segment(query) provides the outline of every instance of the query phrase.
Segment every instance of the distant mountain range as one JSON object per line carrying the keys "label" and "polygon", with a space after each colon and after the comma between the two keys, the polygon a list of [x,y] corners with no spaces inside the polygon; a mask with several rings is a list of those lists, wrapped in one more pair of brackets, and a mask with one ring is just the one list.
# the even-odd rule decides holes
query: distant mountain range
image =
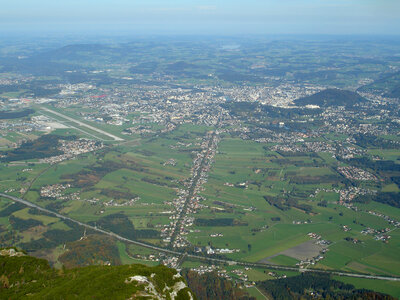
{"label": "distant mountain range", "polygon": [[317,105],[321,107],[338,106],[343,106],[350,107],[360,103],[366,102],[367,100],[355,92],[345,90],[335,89],[327,89],[307,97],[300,98],[294,101],[295,104],[299,106],[313,105]]}

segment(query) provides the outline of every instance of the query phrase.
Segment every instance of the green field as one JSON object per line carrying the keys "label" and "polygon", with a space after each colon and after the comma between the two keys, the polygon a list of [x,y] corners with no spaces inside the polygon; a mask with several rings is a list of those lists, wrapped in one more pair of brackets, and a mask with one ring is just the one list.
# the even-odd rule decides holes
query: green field
{"label": "green field", "polygon": [[[218,154],[203,195],[209,208],[203,210],[195,217],[200,218],[232,218],[248,224],[246,226],[226,227],[196,227],[200,232],[189,233],[189,239],[195,245],[211,245],[216,248],[240,249],[240,253],[228,254],[229,258],[257,261],[281,252],[310,240],[306,233],[313,232],[332,242],[325,257],[317,266],[323,268],[341,269],[349,271],[391,275],[398,275],[397,259],[390,252],[400,250],[397,240],[397,230],[391,232],[392,238],[388,244],[376,241],[369,235],[359,233],[367,226],[378,229],[388,227],[394,229],[384,219],[362,212],[355,212],[336,204],[339,194],[322,192],[312,199],[307,196],[317,188],[333,188],[329,180],[325,183],[295,184],[291,179],[306,175],[311,177],[328,176],[335,176],[332,170],[325,164],[333,162],[331,157],[324,155],[314,158],[314,163],[321,164],[321,167],[310,167],[304,166],[311,162],[309,157],[289,157],[285,159],[277,153],[267,151],[259,144],[247,141],[226,138],[221,141]],[[299,202],[309,205],[313,212],[308,214],[300,209],[292,208],[284,211],[267,203],[264,199],[264,195],[277,196],[283,193],[298,195]],[[275,258],[277,263],[292,264],[296,262],[295,258],[281,259],[285,256],[280,255]],[[233,184],[248,182],[248,188],[226,186],[226,182]],[[355,244],[345,241],[345,237],[358,238],[362,244]],[[327,208],[316,205],[323,200],[328,200]],[[308,224],[291,224],[295,221],[309,221]],[[341,227],[346,225],[352,230],[345,233]],[[221,233],[223,237],[209,237],[214,233]],[[399,210],[387,208],[391,215]],[[386,209],[386,205],[370,204]],[[299,160],[299,166],[294,166]],[[255,209],[249,211],[250,206]],[[277,222],[274,218],[280,218]]]}
{"label": "green field", "polygon": [[[292,155],[271,150],[269,145],[244,140],[225,134],[220,141],[217,154],[208,175],[207,182],[200,194],[203,198],[201,211],[192,216],[196,219],[215,220],[233,219],[235,226],[207,226],[195,224],[190,228],[187,237],[194,247],[210,246],[215,249],[231,249],[236,252],[224,255],[230,259],[254,262],[266,259],[275,264],[294,266],[300,259],[287,255],[286,251],[313,240],[307,234],[314,233],[330,243],[322,260],[310,267],[381,275],[400,276],[398,256],[400,249],[400,232],[383,218],[369,214],[370,210],[400,219],[400,209],[375,202],[356,204],[363,211],[355,211],[338,204],[339,194],[333,190],[347,187],[334,167],[344,164],[328,153],[323,152],[311,154]],[[174,131],[163,134],[156,138],[143,136],[139,142],[115,144],[108,144],[103,150],[82,155],[52,166],[42,164],[0,165],[0,190],[15,189],[11,193],[84,222],[96,222],[110,215],[123,213],[137,230],[158,230],[170,223],[171,203],[190,175],[194,153],[199,150],[200,142],[210,127],[186,124],[177,126]],[[132,257],[136,254],[146,256],[154,253],[136,246],[116,242],[122,264],[139,263],[155,266],[158,262]],[[32,215],[26,208],[12,213],[22,220],[37,220],[48,226],[50,230],[73,231],[71,227],[55,218],[38,214]],[[40,196],[41,189],[59,183],[73,185],[62,192],[62,197],[44,198]],[[47,234],[45,229],[36,228],[20,232],[20,244],[42,239]],[[373,235],[360,234],[367,227],[379,230],[388,227],[391,237],[387,244],[376,240]],[[253,270],[246,271],[251,281],[271,279],[263,270]],[[386,184],[381,187],[383,192],[398,192],[397,184]],[[102,124],[97,127],[117,135],[118,128]],[[183,266],[188,268],[199,266],[199,262],[184,261]],[[155,237],[144,241],[162,246],[163,242]],[[376,189],[376,183],[362,182],[359,186]],[[30,187],[27,193],[20,194],[20,186]],[[394,158],[394,152],[387,151],[383,153],[389,158]],[[387,290],[392,294],[397,292],[394,284]],[[0,217],[0,224],[7,225],[9,220]],[[63,113],[76,118],[73,110]],[[59,134],[69,134],[69,131],[59,130]],[[59,256],[64,251],[57,247]],[[378,284],[377,289],[383,291],[383,287]],[[70,198],[77,193],[78,199]],[[280,272],[286,276],[291,272]],[[344,231],[344,225],[351,230]],[[54,263],[58,263],[54,253]],[[171,160],[174,164],[165,164]],[[251,288],[252,294],[258,294]],[[114,202],[109,204],[111,198]]]}
{"label": "green field", "polygon": [[399,298],[400,296],[400,282],[392,281],[382,281],[378,280],[364,279],[345,277],[333,277],[337,280],[354,285],[356,288],[363,289],[371,289],[379,292],[391,294],[394,297]]}

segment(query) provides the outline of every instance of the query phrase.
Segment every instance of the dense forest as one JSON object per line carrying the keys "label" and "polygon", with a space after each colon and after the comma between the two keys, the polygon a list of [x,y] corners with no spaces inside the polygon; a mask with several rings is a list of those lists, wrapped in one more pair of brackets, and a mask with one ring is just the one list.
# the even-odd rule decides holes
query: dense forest
{"label": "dense forest", "polygon": [[109,237],[104,235],[92,234],[93,235],[84,236],[79,240],[67,243],[66,246],[67,251],[59,257],[59,260],[65,267],[70,268],[94,265],[105,265],[109,264],[114,265],[120,265],[121,262],[118,249],[113,240]]}
{"label": "dense forest", "polygon": [[361,289],[363,290],[356,289],[353,285],[343,283],[333,279],[327,274],[316,274],[304,273],[298,276],[265,281],[258,283],[258,287],[274,299],[279,300],[302,299],[355,299],[375,299],[390,300],[395,298],[391,296],[368,290]]}
{"label": "dense forest", "polygon": [[137,230],[127,216],[122,213],[115,213],[117,214],[112,214],[99,219],[96,223],[92,222],[90,224],[98,226],[100,228],[105,229],[120,235],[127,238],[134,240],[142,238],[154,238],[159,237],[159,231],[151,229],[147,229]]}
{"label": "dense forest", "polygon": [[193,271],[184,270],[183,275],[187,282],[189,287],[195,294],[199,300],[217,299],[232,300],[255,300],[255,298],[248,295],[244,290],[237,287],[230,281],[226,279],[221,277],[215,272],[208,273],[201,275]]}
{"label": "dense forest", "polygon": [[368,203],[372,201],[378,202],[389,205],[395,207],[400,208],[400,193],[392,192],[380,192],[374,195],[361,195],[357,196],[354,200],[356,202],[364,203]]}
{"label": "dense forest", "polygon": [[305,97],[298,99],[294,101],[296,105],[304,106],[309,105],[317,105],[322,107],[335,106],[346,106],[350,107],[363,102],[366,102],[367,100],[355,92],[337,89],[327,89],[318,93]]}
{"label": "dense forest", "polygon": [[0,120],[3,119],[15,119],[22,118],[28,116],[33,113],[34,113],[34,110],[30,109],[24,109],[26,110],[18,111],[0,111]]}
{"label": "dense forest", "polygon": [[[83,236],[84,232],[81,226],[67,220],[64,220],[64,223],[70,227],[70,230],[52,229],[45,232],[42,237],[36,240],[32,240],[28,242],[22,243],[19,245],[28,252],[33,252],[39,250],[52,248],[64,243],[75,241],[79,239]],[[87,233],[91,233],[90,229]]]}
{"label": "dense forest", "polygon": [[[299,116],[308,115],[315,115],[321,113],[321,109],[297,108],[298,107],[289,108],[275,107],[268,105],[263,105],[259,103],[251,102],[229,102],[219,105],[223,108],[229,110],[231,114],[238,117],[242,117],[243,119],[248,121],[252,116],[256,116],[259,118],[267,117],[281,120],[284,119],[293,119]],[[280,129],[275,125],[257,124],[263,127],[274,126],[273,129],[278,130]],[[295,127],[290,129],[296,129]],[[293,126],[295,124],[290,124]]]}
{"label": "dense forest", "polygon": [[245,226],[249,225],[245,222],[240,221],[232,218],[224,218],[212,219],[200,218],[196,218],[194,222],[196,226]]}
{"label": "dense forest", "polygon": [[11,215],[13,213],[26,207],[21,203],[16,202],[7,206],[7,207],[0,211],[0,217],[7,217]]}
{"label": "dense forest", "polygon": [[396,163],[390,160],[379,160],[375,161],[370,159],[370,158],[363,156],[365,157],[359,157],[353,158],[346,160],[342,160],[356,167],[365,168],[369,168],[373,170],[375,172],[382,172],[386,171],[391,172],[400,172],[400,164],[396,164]]}
{"label": "dense forest", "polygon": [[294,207],[304,211],[307,213],[311,213],[312,211],[312,206],[305,204],[298,203],[298,199],[291,197],[288,196],[284,198],[280,197],[276,197],[267,195],[263,197],[270,205],[274,206],[283,211],[288,210],[292,207]]}
{"label": "dense forest", "polygon": [[5,162],[25,160],[35,159],[39,159],[63,154],[63,152],[58,149],[58,143],[60,139],[69,140],[77,139],[73,136],[66,137],[55,135],[49,134],[47,135],[42,135],[37,139],[33,141],[27,141],[22,143],[20,147],[9,151],[4,152],[5,157],[1,158],[1,161]]}
{"label": "dense forest", "polygon": [[11,215],[10,214],[9,219],[10,224],[14,230],[16,230],[23,231],[36,226],[42,225],[44,224],[40,221],[32,219],[26,219],[26,220],[13,216],[15,215]]}
{"label": "dense forest", "polygon": [[378,137],[374,135],[370,134],[357,134],[352,137],[356,140],[356,144],[364,148],[374,147],[382,149],[400,149],[400,145],[392,142],[392,141]]}

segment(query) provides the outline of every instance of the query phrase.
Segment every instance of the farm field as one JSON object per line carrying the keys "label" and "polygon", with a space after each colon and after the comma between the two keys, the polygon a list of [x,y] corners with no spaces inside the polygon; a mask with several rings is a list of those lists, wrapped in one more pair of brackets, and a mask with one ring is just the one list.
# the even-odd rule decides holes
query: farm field
{"label": "farm field", "polygon": [[[338,204],[339,195],[333,189],[343,186],[334,167],[339,161],[324,153],[292,156],[274,151],[261,144],[224,135],[220,141],[214,163],[210,169],[208,181],[201,192],[203,208],[193,215],[194,220],[203,220],[200,224],[195,221],[188,233],[188,240],[196,247],[211,247],[215,249],[231,249],[232,253],[224,254],[227,258],[252,262],[262,261],[274,264],[293,266],[304,260],[318,256],[321,250],[326,249],[323,259],[313,265],[318,268],[384,275],[400,275],[396,255],[400,248],[400,233],[383,219],[367,212],[371,210],[396,218],[400,217],[400,210],[375,202],[358,204],[362,211],[356,212]],[[53,209],[81,221],[95,224],[108,217],[122,213],[136,230],[159,230],[170,223],[171,208],[169,204],[177,197],[177,192],[190,175],[192,163],[192,151],[199,147],[199,142],[210,128],[183,125],[159,138],[142,138],[139,143],[132,145],[110,145],[99,151],[82,155],[73,160],[67,161],[51,166],[31,164],[28,171],[24,171],[28,165],[3,166],[17,171],[15,176],[9,172],[1,178],[0,185],[15,180],[23,174],[22,180],[29,189],[23,196],[28,200]],[[68,225],[55,218],[30,214],[26,208],[13,212],[14,216],[22,220],[34,220],[54,230],[73,230]],[[374,240],[372,236],[360,233],[366,226],[377,229],[389,227],[391,236],[389,244]],[[72,185],[63,190],[63,200],[41,197],[41,189],[62,183]],[[21,232],[20,242],[30,244],[46,237],[46,230],[39,228]],[[136,262],[154,265],[153,261],[128,256],[125,244],[117,243],[120,258],[123,263]],[[160,246],[164,245],[159,238],[142,238],[142,240]],[[322,246],[308,233],[313,233],[329,243]],[[249,274],[255,280],[262,280],[265,276],[255,271]],[[394,184],[384,187],[389,191],[396,191]],[[213,220],[212,226],[205,226],[207,220]],[[233,226],[225,226],[223,222],[232,222]],[[133,253],[143,253],[141,249],[135,249]],[[0,218],[1,223],[7,223],[5,219]],[[164,162],[173,161],[172,165]],[[115,202],[109,203],[111,197]]]}
{"label": "farm field", "polygon": [[[229,258],[251,261],[261,261],[270,257],[272,262],[286,264],[294,264],[300,260],[298,255],[299,251],[296,247],[303,245],[313,245],[315,241],[307,235],[311,232],[319,235],[325,240],[329,241],[329,245],[320,248],[328,249],[323,259],[315,265],[320,268],[339,269],[346,271],[368,272],[376,274],[399,275],[395,252],[400,251],[398,240],[399,231],[389,224],[383,219],[365,212],[356,212],[337,204],[338,193],[321,193],[314,197],[309,197],[314,189],[332,189],[334,183],[329,181],[331,176],[337,176],[331,168],[332,161],[323,156],[313,157],[315,167],[303,166],[312,163],[308,157],[283,158],[279,153],[268,151],[259,144],[252,142],[229,138],[225,138],[221,141],[215,163],[210,173],[209,180],[202,195],[206,198],[204,203],[207,207],[196,214],[194,218],[213,219],[213,225],[219,220],[232,219],[238,222],[233,231],[231,226],[196,226],[196,221],[192,232],[188,235],[191,242],[198,246],[210,245],[214,248],[241,249],[237,253],[227,254]],[[308,205],[309,213],[299,208],[293,207],[283,210],[267,202],[264,196],[277,196],[283,194],[294,195],[299,203]],[[379,229],[387,227],[391,229],[391,239],[389,244],[374,240],[372,236],[360,233],[366,227]],[[370,203],[364,208],[375,209],[394,217],[398,216],[399,210],[374,203]],[[327,178],[326,182],[318,183],[300,184],[295,181],[305,175],[316,177],[306,179],[312,181],[324,181],[317,178]],[[318,255],[319,251],[310,251],[310,258]],[[357,239],[359,243],[347,242],[346,238]],[[325,207],[317,204],[324,200],[328,203]],[[294,256],[285,258],[291,250]],[[220,236],[211,237],[216,234]]]}
{"label": "farm field", "polygon": [[[326,297],[385,298],[380,292],[399,297],[400,261],[400,147],[399,98],[400,42],[395,36],[284,36],[272,35],[173,37],[117,36],[88,36],[82,33],[78,36],[20,37],[13,42],[5,35],[0,48],[0,248],[16,247],[37,258],[45,258],[59,275],[72,274],[68,269],[94,265],[164,265],[179,270],[202,299],[230,299],[238,298],[275,299]],[[219,7],[186,7],[188,15],[218,14]],[[14,279],[5,277],[0,280],[5,287]],[[176,13],[166,9],[163,14]]]}

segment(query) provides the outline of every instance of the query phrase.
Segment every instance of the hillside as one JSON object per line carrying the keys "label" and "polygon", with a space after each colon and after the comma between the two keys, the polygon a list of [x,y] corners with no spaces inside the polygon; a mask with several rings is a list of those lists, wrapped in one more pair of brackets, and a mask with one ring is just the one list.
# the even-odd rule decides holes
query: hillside
{"label": "hillside", "polygon": [[379,78],[373,82],[359,88],[358,91],[363,92],[377,93],[381,94],[386,97],[396,98],[400,98],[400,72],[396,72],[394,73],[384,74]]}
{"label": "hillside", "polygon": [[335,89],[327,89],[307,97],[300,98],[294,101],[295,104],[299,106],[313,105],[317,105],[321,107],[338,106],[345,106],[350,107],[363,102],[366,102],[367,100],[355,92],[345,90]]}
{"label": "hillside", "polygon": [[201,275],[196,272],[188,270],[183,270],[182,273],[191,289],[195,294],[199,300],[219,299],[230,300],[255,300],[256,298],[252,297],[248,294],[246,290],[238,286],[233,282],[229,280],[218,275],[217,272],[213,272],[202,274]]}
{"label": "hillside", "polygon": [[194,299],[195,297],[187,286],[184,279],[175,270],[163,266],[149,267],[142,265],[106,266],[94,266],[71,269],[65,269],[58,270],[51,268],[46,260],[34,258],[12,249],[0,250],[0,293],[2,299],[21,299],[25,298],[34,299],[123,299],[134,298],[157,299]]}

